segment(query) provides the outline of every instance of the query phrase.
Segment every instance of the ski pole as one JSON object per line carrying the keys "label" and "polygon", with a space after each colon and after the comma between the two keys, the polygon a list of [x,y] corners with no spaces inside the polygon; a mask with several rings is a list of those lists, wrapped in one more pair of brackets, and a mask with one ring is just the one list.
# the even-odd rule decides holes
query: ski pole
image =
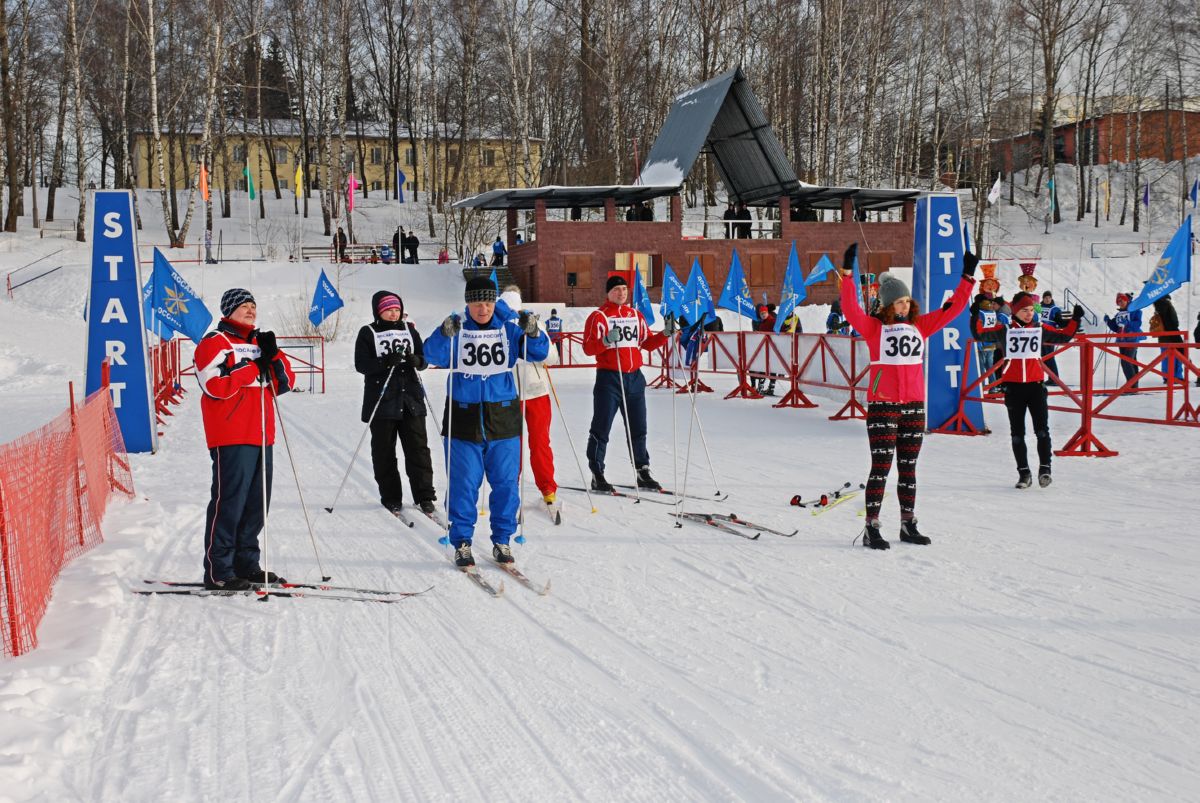
{"label": "ski pole", "polygon": [[278,418],[281,432],[297,489],[298,495],[320,574],[323,582],[327,582],[333,578],[327,575],[324,570],[312,525],[307,509],[287,434],[283,413],[279,405],[279,399],[273,385],[269,385],[275,404],[276,414]]}
{"label": "ski pole", "polygon": [[[713,480],[715,492],[714,496],[720,496],[720,491],[711,457],[702,425],[696,406],[696,398],[698,394],[695,388],[695,378],[693,374],[693,380],[686,385],[690,388],[691,400],[691,416],[697,426]],[[691,422],[689,422],[689,445],[685,465],[683,493],[686,493],[686,488],[690,458]],[[676,352],[677,364],[682,372],[684,368],[681,356]],[[697,354],[697,361],[700,355]]]}
{"label": "ski pole", "polygon": [[[266,452],[267,448],[265,426],[266,419],[265,410],[266,387],[270,385],[270,378],[260,373],[260,429],[261,437],[260,460],[262,504],[263,512],[262,537],[262,564],[264,585],[267,578],[267,570],[269,566],[268,533],[267,527],[268,511],[267,469]],[[259,601],[268,601],[270,596],[268,591],[259,596]]]}
{"label": "ski pole", "polygon": [[[640,503],[640,487],[638,483],[638,467],[633,453],[632,436],[625,391],[623,365],[621,358],[621,349],[618,345],[616,352],[618,367],[616,374],[620,390],[621,408],[629,456],[635,471],[634,486],[636,503]],[[640,342],[640,322],[638,336]]]}
{"label": "ski pole", "polygon": [[[528,429],[525,416],[526,410],[525,390],[521,378],[521,369],[515,364],[513,370],[515,375],[520,402],[520,408],[522,432],[519,453],[519,472],[520,476],[519,495],[519,513],[518,517],[519,531],[515,541],[519,544],[525,544],[524,527],[524,504],[527,475],[524,469],[524,452],[528,444]],[[523,332],[522,337],[522,361],[526,361],[527,353],[527,341]]]}
{"label": "ski pole", "polygon": [[380,390],[379,396],[365,425],[349,463],[333,500],[330,505],[324,508],[328,513],[332,513],[348,478],[350,472],[368,432],[395,370],[394,365],[389,371]]}
{"label": "ski pole", "polygon": [[[445,422],[444,451],[446,470],[446,489],[444,495],[444,504],[448,523],[450,518],[449,504],[451,489],[451,482],[452,432],[454,412],[453,401],[454,371],[457,355],[456,345],[458,341],[458,334],[451,336],[451,345],[448,363],[448,396],[446,417]],[[451,545],[447,530],[438,541],[447,547]]]}
{"label": "ski pole", "polygon": [[581,483],[588,497],[591,513],[595,514],[597,510],[591,495],[588,480],[585,475],[569,428],[566,423],[562,407],[551,377],[551,373],[547,367],[546,378],[558,412],[558,417],[566,433],[569,445],[581,477]]}

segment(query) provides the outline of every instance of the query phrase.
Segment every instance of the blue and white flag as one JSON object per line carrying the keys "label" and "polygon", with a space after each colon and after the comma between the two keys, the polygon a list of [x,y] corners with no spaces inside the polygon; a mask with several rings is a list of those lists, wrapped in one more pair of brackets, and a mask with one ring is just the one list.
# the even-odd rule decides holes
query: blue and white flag
{"label": "blue and white flag", "polygon": [[309,319],[315,327],[320,325],[329,315],[344,306],[344,302],[322,269],[315,291],[309,314]]}
{"label": "blue and white flag", "polygon": [[706,324],[717,319],[717,316],[711,293],[698,259],[694,259],[693,264],[685,290],[683,305],[683,316],[690,323]]}
{"label": "blue and white flag", "polygon": [[774,328],[774,332],[780,332],[784,321],[788,318],[806,297],[806,293],[794,240],[789,253],[789,258],[783,281],[779,306],[777,312]]}
{"label": "blue and white flag", "polygon": [[406,182],[406,175],[399,169],[397,169],[396,178],[397,178],[396,189],[397,198],[399,203],[405,203],[403,190]]}
{"label": "blue and white flag", "polygon": [[149,282],[152,286],[150,308],[160,335],[163,327],[182,334],[197,343],[204,337],[214,317],[191,288],[159,250],[155,247],[153,272]]}
{"label": "blue and white flag", "polygon": [[1139,310],[1177,289],[1191,279],[1192,257],[1190,245],[1191,233],[1191,216],[1189,215],[1173,236],[1156,265],[1152,276],[1145,282],[1141,291],[1127,308],[1129,312]]}
{"label": "blue and white flag", "polygon": [[635,280],[633,298],[633,306],[642,314],[646,321],[647,325],[652,325],[656,320],[651,302],[643,282],[641,270],[637,268],[634,269]]}
{"label": "blue and white flag", "polygon": [[[163,341],[168,341],[174,337],[174,331],[154,315],[153,305],[154,277],[152,272],[142,289],[143,309],[143,316],[146,329],[157,335]],[[87,311],[85,306],[84,315],[85,322],[87,318]]]}
{"label": "blue and white flag", "polygon": [[[803,283],[805,287],[810,286],[826,279],[832,274],[836,274],[836,268],[834,264],[827,254],[823,254],[816,265],[806,278]],[[794,254],[795,245],[793,241],[792,249]]]}
{"label": "blue and white flag", "polygon": [[659,311],[663,316],[673,315],[677,320],[683,316],[683,300],[685,292],[685,287],[678,279],[669,263],[664,263],[664,267],[662,279],[662,292]]}
{"label": "blue and white flag", "polygon": [[753,302],[736,249],[733,248],[731,266],[721,294],[717,302],[717,306],[734,311],[754,321],[757,317]]}

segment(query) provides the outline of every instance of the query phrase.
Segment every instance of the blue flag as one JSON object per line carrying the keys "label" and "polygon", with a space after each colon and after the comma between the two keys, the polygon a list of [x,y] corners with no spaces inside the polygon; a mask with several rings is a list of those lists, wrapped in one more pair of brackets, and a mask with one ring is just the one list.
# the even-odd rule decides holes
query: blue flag
{"label": "blue flag", "polygon": [[733,248],[731,266],[721,294],[716,306],[734,311],[752,320],[756,320],[757,316],[752,299],[736,249]]}
{"label": "blue flag", "polygon": [[[173,338],[174,332],[154,315],[153,305],[154,279],[153,270],[142,289],[143,309],[143,316],[145,328],[158,336],[162,341],[167,341]],[[87,309],[85,305],[83,318],[87,321]]]}
{"label": "blue flag", "polygon": [[1191,279],[1192,257],[1190,245],[1191,233],[1191,216],[1189,215],[1173,236],[1157,263],[1150,279],[1145,282],[1141,291],[1127,308],[1130,312],[1139,310],[1177,289]]}
{"label": "blue flag", "polygon": [[344,306],[344,302],[328,279],[323,268],[315,289],[312,303],[309,314],[309,319],[313,326],[319,326],[330,314]]}
{"label": "blue flag", "polygon": [[698,259],[694,259],[693,264],[685,290],[683,305],[683,315],[689,323],[697,323],[704,324],[714,321],[717,317],[710,289],[705,278]]}
{"label": "blue flag", "polygon": [[[826,279],[831,274],[836,274],[836,268],[834,264],[827,254],[823,254],[817,264],[804,281],[804,287],[810,286]],[[794,250],[794,241],[793,243],[793,252]]]}
{"label": "blue flag", "polygon": [[784,321],[788,318],[806,297],[806,293],[794,240],[791,247],[787,266],[783,280],[780,303],[777,312],[774,328],[774,332],[780,332]]}
{"label": "blue flag", "polygon": [[678,279],[669,263],[664,263],[664,267],[662,279],[662,293],[659,312],[664,316],[673,315],[677,320],[682,317],[683,309],[683,299],[685,291],[685,287]]}
{"label": "blue flag", "polygon": [[489,278],[493,284],[496,290],[499,295],[500,290],[498,282],[498,277],[495,268],[493,267],[490,273]]}
{"label": "blue flag", "polygon": [[681,334],[681,344],[683,348],[683,361],[685,366],[690,367],[694,365],[701,353],[705,335],[704,325],[701,321],[688,326]]}
{"label": "blue flag", "polygon": [[1143,201],[1144,206],[1148,208],[1150,200],[1149,189],[1148,181],[1144,186]]}
{"label": "blue flag", "polygon": [[1200,178],[1194,180],[1189,195],[1190,200],[1192,201],[1193,207],[1195,209],[1200,201]]}
{"label": "blue flag", "polygon": [[153,284],[150,300],[150,306],[156,323],[160,328],[164,327],[186,336],[197,343],[202,339],[212,321],[212,315],[192,289],[175,270],[163,254],[156,248],[154,252],[154,264],[151,280]]}
{"label": "blue flag", "polygon": [[642,314],[646,321],[647,325],[652,325],[656,320],[651,302],[643,282],[642,275],[640,269],[635,268],[634,272],[635,276],[635,281],[633,297],[633,306]]}
{"label": "blue flag", "polygon": [[397,169],[397,181],[396,188],[397,198],[399,203],[405,203],[403,191],[406,181],[406,175],[399,169]]}

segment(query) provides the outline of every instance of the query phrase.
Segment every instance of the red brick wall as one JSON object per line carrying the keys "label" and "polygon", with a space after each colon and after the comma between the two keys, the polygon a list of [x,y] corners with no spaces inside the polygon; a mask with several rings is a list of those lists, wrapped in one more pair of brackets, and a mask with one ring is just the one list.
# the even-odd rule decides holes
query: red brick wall
{"label": "red brick wall", "polygon": [[[804,274],[814,266],[821,253],[829,253],[836,266],[849,242],[859,242],[861,254],[869,256],[863,270],[879,271],[891,265],[904,266],[912,265],[913,223],[911,205],[903,223],[823,223],[783,221],[782,239],[682,239],[679,197],[671,198],[672,221],[645,222],[605,221],[547,221],[544,208],[535,211],[536,239],[522,246],[509,245],[511,270],[530,301],[564,301],[575,306],[595,306],[603,302],[605,278],[613,268],[617,252],[660,254],[684,283],[692,266],[688,253],[711,254],[705,274],[715,297],[721,292],[736,247],[747,278],[756,304],[765,290],[772,304],[777,302],[793,239]],[[590,253],[592,257],[592,289],[576,289],[573,293],[566,287],[565,253]],[[832,280],[810,288],[806,303],[828,303],[837,296]],[[771,270],[752,276],[751,265],[755,255],[773,259]],[[658,270],[649,293],[656,303],[660,297]]]}

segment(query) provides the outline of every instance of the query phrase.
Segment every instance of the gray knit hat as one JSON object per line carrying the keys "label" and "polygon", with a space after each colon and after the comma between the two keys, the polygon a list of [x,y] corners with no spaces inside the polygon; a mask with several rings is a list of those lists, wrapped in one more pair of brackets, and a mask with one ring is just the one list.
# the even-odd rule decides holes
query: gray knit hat
{"label": "gray knit hat", "polygon": [[877,296],[882,306],[886,308],[902,298],[911,298],[911,294],[907,285],[899,278],[888,272],[883,272],[880,277]]}
{"label": "gray knit hat", "polygon": [[248,290],[241,288],[231,288],[222,295],[220,303],[220,309],[223,317],[227,317],[233,313],[238,307],[247,302],[256,303],[254,297]]}

